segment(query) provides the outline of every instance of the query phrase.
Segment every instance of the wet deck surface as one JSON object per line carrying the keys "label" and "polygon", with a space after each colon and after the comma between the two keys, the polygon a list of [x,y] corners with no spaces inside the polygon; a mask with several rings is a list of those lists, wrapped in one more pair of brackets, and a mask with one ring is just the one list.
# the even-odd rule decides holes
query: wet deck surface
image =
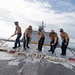
{"label": "wet deck surface", "polygon": [[[0,54],[1,58],[0,59],[0,75],[75,75],[75,62],[73,63],[74,65],[70,64],[72,63],[66,62],[60,62],[50,61],[43,59],[28,58],[24,57],[21,56],[20,58],[20,56],[16,57],[12,57],[14,56],[11,54],[5,53],[7,52],[2,52],[2,54]],[[47,46],[43,47],[43,51],[39,53],[42,53],[49,56],[49,55],[53,57],[57,56],[55,57],[62,57],[60,56],[61,50],[58,48],[56,49],[54,54],[52,55],[49,51],[48,53],[49,47],[45,47]],[[30,49],[24,50],[25,49],[21,48],[20,52],[32,53],[36,53],[37,52],[38,54],[38,51],[36,51],[37,45],[32,45],[34,44],[30,45]],[[67,60],[67,57],[74,57],[74,55],[69,51],[68,50],[66,57]]]}
{"label": "wet deck surface", "polygon": [[28,62],[24,61],[22,62],[17,65],[8,65],[10,64],[8,63],[12,61],[9,61],[0,60],[0,75],[61,75],[59,74],[64,75],[75,75],[75,67],[71,66],[73,67],[70,66],[72,69],[62,66],[64,65],[59,64],[51,63],[47,61],[43,60],[37,61],[35,63],[34,59],[33,61],[28,61],[30,62],[26,61]]}

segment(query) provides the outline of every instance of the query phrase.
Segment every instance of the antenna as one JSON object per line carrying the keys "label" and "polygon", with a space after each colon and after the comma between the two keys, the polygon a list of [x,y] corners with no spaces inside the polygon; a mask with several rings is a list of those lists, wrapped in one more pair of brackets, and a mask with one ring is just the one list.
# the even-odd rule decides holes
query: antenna
{"label": "antenna", "polygon": [[44,32],[44,27],[47,27],[44,25],[44,21],[42,21],[42,25],[39,26],[40,29],[41,27]]}
{"label": "antenna", "polygon": [[44,21],[42,21],[42,26],[41,26],[44,32],[44,27],[47,27],[44,25]]}

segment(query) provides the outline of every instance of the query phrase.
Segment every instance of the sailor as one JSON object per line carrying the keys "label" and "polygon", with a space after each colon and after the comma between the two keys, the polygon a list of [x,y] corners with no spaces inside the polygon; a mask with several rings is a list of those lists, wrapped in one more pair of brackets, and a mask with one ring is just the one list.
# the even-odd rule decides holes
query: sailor
{"label": "sailor", "polygon": [[44,32],[41,27],[38,29],[38,46],[37,50],[42,51],[43,44],[44,44],[45,37]]}
{"label": "sailor", "polygon": [[69,43],[69,37],[67,33],[65,32],[64,31],[61,27],[60,31],[60,35],[62,40],[62,44],[61,49],[62,51],[61,55],[66,55],[66,50]]}
{"label": "sailor", "polygon": [[52,29],[50,33],[49,33],[50,45],[50,50],[47,50],[50,52],[51,50],[52,54],[53,54],[57,46],[58,42],[58,38],[57,33],[53,30]]}
{"label": "sailor", "polygon": [[[15,42],[13,49],[17,49],[16,48],[21,46],[20,43],[20,38],[22,34],[21,33],[21,27],[20,27],[18,22],[17,21],[15,22],[14,23],[16,27],[15,26],[15,31],[13,35],[11,36],[17,35]],[[18,47],[17,45],[18,43]]]}
{"label": "sailor", "polygon": [[24,35],[23,39],[24,38],[23,46],[26,51],[26,46],[27,48],[31,48],[29,46],[30,39],[32,34],[32,26],[31,25],[25,30]]}

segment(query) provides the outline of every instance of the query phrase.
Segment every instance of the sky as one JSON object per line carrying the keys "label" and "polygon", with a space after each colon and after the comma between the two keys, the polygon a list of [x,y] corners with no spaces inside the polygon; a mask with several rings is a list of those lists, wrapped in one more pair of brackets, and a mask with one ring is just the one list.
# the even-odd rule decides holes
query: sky
{"label": "sky", "polygon": [[45,29],[46,32],[50,32],[51,29],[52,31],[52,29],[56,31],[59,35],[60,34],[59,32],[60,28],[63,28],[65,32],[67,32],[70,38],[72,38],[72,39],[75,43],[74,37],[75,39],[74,31],[75,33],[75,0],[0,0],[0,33],[1,37],[10,37],[14,32],[15,28],[14,21],[18,21],[20,26],[21,26],[22,30],[23,33],[25,29],[30,25],[32,25],[33,29],[34,30],[38,30],[38,26],[42,24],[42,21],[44,21],[44,25],[46,26]]}

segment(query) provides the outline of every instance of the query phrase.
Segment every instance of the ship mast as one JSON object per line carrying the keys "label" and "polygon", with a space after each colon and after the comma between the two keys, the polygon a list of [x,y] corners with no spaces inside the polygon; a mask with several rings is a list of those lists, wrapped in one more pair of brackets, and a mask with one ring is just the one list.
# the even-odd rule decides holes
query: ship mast
{"label": "ship mast", "polygon": [[45,26],[44,25],[44,21],[42,21],[42,25],[38,27],[41,28],[42,28],[43,32],[44,31],[44,27],[47,27]]}

